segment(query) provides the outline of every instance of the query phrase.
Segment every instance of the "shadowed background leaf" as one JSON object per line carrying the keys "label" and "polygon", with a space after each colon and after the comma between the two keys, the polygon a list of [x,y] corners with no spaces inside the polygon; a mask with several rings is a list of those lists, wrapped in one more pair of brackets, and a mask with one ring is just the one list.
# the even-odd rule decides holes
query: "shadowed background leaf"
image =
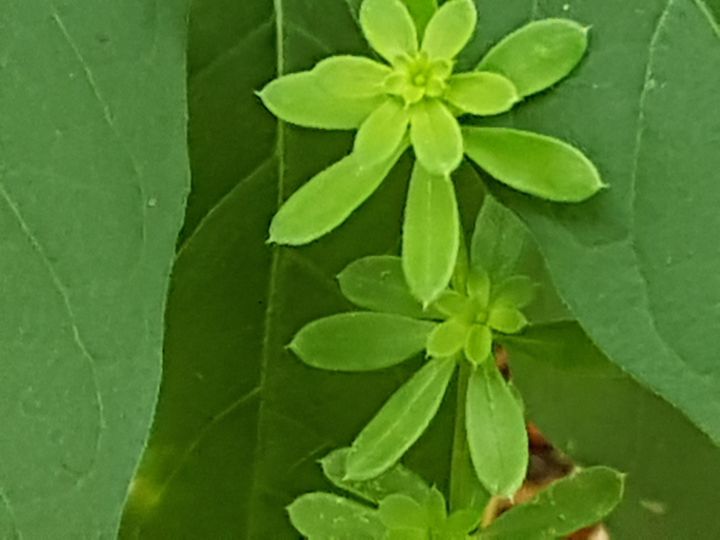
{"label": "shadowed background leaf", "polygon": [[114,538],[129,484],[147,436],[160,378],[164,307],[171,264],[189,182],[186,143],[185,62],[186,0],[163,2],[94,0],[2,1],[0,20],[0,359],[0,537],[5,538]]}

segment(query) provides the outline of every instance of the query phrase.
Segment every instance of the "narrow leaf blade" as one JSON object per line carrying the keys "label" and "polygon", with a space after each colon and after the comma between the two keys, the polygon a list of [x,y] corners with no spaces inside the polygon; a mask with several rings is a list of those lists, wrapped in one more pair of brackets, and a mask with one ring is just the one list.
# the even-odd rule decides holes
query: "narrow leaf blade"
{"label": "narrow leaf blade", "polygon": [[403,271],[401,258],[394,256],[370,256],[355,261],[346,267],[338,276],[339,285],[344,296],[356,305],[374,311],[398,314],[413,318],[422,318],[426,316],[421,304],[412,294],[407,284]]}
{"label": "narrow leaf blade", "polygon": [[412,111],[410,135],[414,151],[419,162],[431,173],[441,175],[448,175],[458,168],[462,160],[463,152],[463,139],[459,124],[456,119],[446,106],[436,99],[422,101],[415,105]]}
{"label": "narrow leaf blade", "polygon": [[352,480],[366,480],[381,474],[397,462],[412,444],[422,435],[437,412],[455,368],[454,360],[445,358],[431,360],[391,397],[379,412],[356,438],[348,455],[346,477]]}
{"label": "narrow leaf blade", "polygon": [[383,540],[385,533],[385,528],[379,519],[377,511],[371,508],[350,500],[328,493],[316,492],[303,495],[294,501],[288,508],[290,519],[294,527],[310,540],[325,540],[329,539],[344,540]]}
{"label": "narrow leaf blade", "polygon": [[449,81],[449,87],[444,97],[448,101],[462,111],[468,113],[476,115],[496,115],[510,110],[519,99],[518,93],[511,81],[502,75],[490,72],[475,72],[473,73],[464,73],[453,76]]}
{"label": "narrow leaf blade", "polygon": [[521,96],[527,96],[546,89],[566,77],[582,59],[587,48],[588,41],[587,37],[588,29],[573,21],[565,19],[547,19],[529,23],[507,36],[491,49],[479,64],[478,69],[501,73],[512,80]]}
{"label": "narrow leaf blade", "polygon": [[323,236],[339,226],[369,197],[374,193],[395,164],[404,149],[403,147],[387,160],[366,167],[357,157],[351,154],[321,172],[304,185],[287,200],[274,217],[270,227],[270,241],[281,244],[292,245],[300,245],[309,243]]}
{"label": "narrow leaf blade", "polygon": [[430,488],[425,481],[412,471],[401,464],[396,464],[380,475],[367,481],[354,481],[346,479],[346,464],[349,448],[343,448],[334,451],[323,458],[321,462],[324,474],[333,484],[342,489],[373,503],[377,504],[386,497],[392,494],[404,494],[422,503],[429,497]]}
{"label": "narrow leaf blade", "polygon": [[428,54],[430,58],[450,60],[457,56],[468,42],[473,34],[477,19],[477,13],[474,2],[470,0],[449,0],[440,7],[430,20],[426,30],[422,44],[422,50]]}
{"label": "narrow leaf blade", "polygon": [[432,302],[446,287],[452,277],[459,247],[459,219],[454,187],[450,178],[431,174],[424,169],[421,164],[416,163],[410,183],[403,228],[402,263],[407,282],[413,294],[425,304]]}
{"label": "narrow leaf blade", "polygon": [[281,77],[270,82],[258,94],[267,108],[276,116],[282,120],[300,126],[319,129],[342,130],[356,129],[381,103],[383,98],[379,96],[357,97],[341,96],[327,91],[318,77],[312,72],[300,72]]}
{"label": "narrow leaf blade", "polygon": [[593,196],[605,186],[594,164],[579,150],[557,139],[529,132],[505,128],[469,128],[464,131],[465,151],[469,157],[499,181],[519,191],[557,202],[581,202]]}
{"label": "narrow leaf blade", "polygon": [[528,465],[528,441],[522,409],[516,400],[493,361],[487,361],[474,369],[469,380],[466,405],[466,429],[472,461],[479,479],[493,495],[512,496],[522,485]]}
{"label": "narrow leaf blade", "polygon": [[530,501],[512,508],[503,514],[489,527],[482,532],[481,539],[528,540],[564,537],[603,520],[615,508],[622,498],[624,487],[624,476],[613,469],[599,466],[582,470],[555,482]]}
{"label": "narrow leaf blade", "polygon": [[364,34],[372,48],[392,64],[398,57],[406,55],[414,55],[418,48],[418,38],[414,22],[404,3],[400,0],[364,0],[360,10],[360,23]]}
{"label": "narrow leaf blade", "polygon": [[301,329],[290,344],[290,348],[307,364],[317,368],[341,371],[367,371],[385,368],[399,363],[423,351],[427,338],[435,324],[397,315],[366,312],[355,312],[336,315],[314,321]]}

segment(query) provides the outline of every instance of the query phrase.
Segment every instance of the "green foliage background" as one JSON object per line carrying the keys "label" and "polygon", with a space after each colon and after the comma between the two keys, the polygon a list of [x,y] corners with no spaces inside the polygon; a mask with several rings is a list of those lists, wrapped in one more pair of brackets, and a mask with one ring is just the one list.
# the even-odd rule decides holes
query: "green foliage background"
{"label": "green foliage background", "polygon": [[[152,418],[164,350],[163,379],[152,435],[123,519],[121,537],[204,537],[293,538],[283,507],[301,492],[327,487],[315,461],[333,448],[346,445],[415,365],[367,375],[332,375],[306,368],[284,349],[294,333],[309,320],[350,308],[340,297],[333,277],[350,261],[367,254],[396,253],[409,163],[403,161],[370,202],[336,233],[304,250],[269,249],[265,243],[268,222],[280,203],[312,174],[348,151],[351,141],[346,134],[313,132],[277,125],[252,93],[277,74],[307,68],[329,53],[367,53],[354,19],[358,0],[269,1],[196,0],[191,10],[188,66],[189,136],[192,187],[165,308],[168,277],[188,184],[185,126],[185,2],[3,0],[0,4],[0,295],[4,311],[0,321],[0,537],[114,537],[129,484]],[[720,478],[720,393],[716,327],[720,319],[718,220],[717,87],[720,82],[719,3],[696,0],[615,0],[586,2],[534,0],[478,1],[479,32],[462,60],[469,67],[492,42],[532,18],[563,16],[593,25],[589,57],[570,80],[493,123],[531,129],[567,139],[589,153],[613,188],[593,202],[573,209],[540,203],[487,183],[532,229],[560,292],[582,327],[540,328],[537,337],[562,335],[565,349],[529,358],[518,345],[516,375],[534,420],[582,464],[603,463],[628,472],[628,497],[609,523],[615,538],[718,537],[711,488]],[[454,402],[450,394],[440,415],[406,462],[445,489]],[[478,173],[467,165],[456,175],[466,226],[470,227],[483,195]]]}

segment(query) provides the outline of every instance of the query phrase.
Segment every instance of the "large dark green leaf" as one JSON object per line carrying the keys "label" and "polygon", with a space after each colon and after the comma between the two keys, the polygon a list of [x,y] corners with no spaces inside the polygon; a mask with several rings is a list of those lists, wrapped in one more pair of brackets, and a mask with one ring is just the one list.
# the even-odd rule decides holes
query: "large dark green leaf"
{"label": "large dark green leaf", "polygon": [[[718,28],[700,0],[617,0],[576,3],[556,0],[544,2],[513,2],[504,9],[483,9],[483,35],[490,40],[500,37],[509,27],[528,17],[568,16],[592,27],[588,57],[572,77],[554,90],[518,107],[511,123],[514,127],[532,129],[563,138],[584,149],[597,165],[611,188],[585,205],[567,206],[546,203],[505,190],[499,194],[522,216],[538,240],[561,293],[588,332],[612,360],[684,412],[716,441],[720,443],[720,364],[717,360],[720,333],[707,331],[720,325],[720,273],[711,270],[720,266],[716,235],[720,227],[720,155],[717,151],[720,116],[716,94],[720,83],[720,42]],[[478,53],[485,44],[475,43]]]}
{"label": "large dark green leaf", "polygon": [[608,519],[613,539],[652,539],[720,538],[720,519],[709,509],[717,507],[717,487],[720,483],[720,451],[675,408],[642,387],[605,358],[576,325],[567,323],[539,327],[508,343],[514,381],[522,392],[529,416],[553,442],[584,465],[605,464],[627,473],[625,497],[618,508]]}
{"label": "large dark green leaf", "polygon": [[130,480],[146,439],[159,384],[165,298],[173,253],[189,182],[186,150],[184,73],[186,0],[164,2],[93,0],[9,0],[0,5],[0,327],[0,538],[112,538],[115,534]]}
{"label": "large dark green leaf", "polygon": [[[269,0],[248,2],[197,0],[191,18],[190,131],[193,189],[183,243],[176,261],[168,309],[164,380],[151,442],[135,483],[139,486],[126,510],[123,533],[127,537],[158,538],[296,538],[284,508],[305,491],[332,489],[316,461],[335,447],[347,446],[388,397],[419,367],[416,361],[397,369],[365,374],[335,374],[307,367],[285,347],[299,329],[315,319],[353,308],[341,295],[335,277],[349,262],[368,254],[398,253],[403,208],[410,168],[404,159],[375,195],[337,231],[305,249],[272,249],[265,244],[269,222],[278,205],[308,179],[347,152],[352,141],[347,134],[298,129],[277,123],[252,94],[277,74],[306,69],[331,52],[367,53],[348,4],[332,0],[274,3]],[[446,486],[452,435],[452,407],[442,410],[421,441],[407,456],[408,464],[432,482]],[[457,182],[467,195],[465,218],[473,214],[479,199],[477,177],[466,168]]]}

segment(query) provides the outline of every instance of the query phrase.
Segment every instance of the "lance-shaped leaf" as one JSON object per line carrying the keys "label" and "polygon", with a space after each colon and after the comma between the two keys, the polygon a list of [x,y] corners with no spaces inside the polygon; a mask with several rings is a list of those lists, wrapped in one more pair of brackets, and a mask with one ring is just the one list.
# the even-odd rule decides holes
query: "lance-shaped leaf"
{"label": "lance-shaped leaf", "polygon": [[418,103],[412,108],[411,127],[410,131],[413,148],[417,158],[424,168],[433,174],[448,175],[461,164],[463,152],[463,137],[457,120],[445,105],[438,100],[432,99],[427,99]]}
{"label": "lance-shaped leaf", "polygon": [[605,187],[595,166],[582,152],[566,143],[554,138],[529,132],[505,128],[468,128],[463,131],[466,154],[496,179],[517,190],[552,201],[561,202],[580,202],[589,198]]}
{"label": "lance-shaped leaf", "polygon": [[321,85],[323,89],[335,96],[354,98],[371,98],[383,94],[383,82],[392,71],[388,66],[375,61],[367,57],[346,55],[339,55],[327,58],[318,63],[312,72],[317,83]]}
{"label": "lance-shaped leaf", "polygon": [[340,96],[327,91],[313,72],[300,72],[281,77],[270,82],[258,94],[267,108],[281,120],[304,127],[323,129],[346,130],[358,128],[371,112],[381,104],[383,99],[381,96],[355,97]]}
{"label": "lance-shaped leaf", "polygon": [[421,321],[398,315],[366,312],[355,312],[335,315],[315,321],[305,326],[295,337],[289,346],[306,364],[323,369],[343,371],[367,371],[385,368],[400,363],[423,350],[428,336],[435,324],[427,321]]}
{"label": "lance-shaped leaf", "polygon": [[426,316],[421,304],[411,293],[404,276],[401,259],[395,256],[370,256],[355,261],[346,267],[338,276],[339,285],[343,295],[357,306],[374,311],[399,314],[415,318],[422,318]]}
{"label": "lance-shaped leaf", "polygon": [[399,56],[414,55],[418,49],[418,38],[414,22],[407,8],[401,0],[364,0],[360,10],[360,23],[364,34],[372,48],[392,64]]}
{"label": "lance-shaped leaf", "polygon": [[304,185],[288,199],[273,218],[270,228],[270,242],[289,245],[302,245],[313,241],[333,230],[345,221],[355,209],[363,203],[380,185],[405,149],[403,145],[389,159],[366,167],[355,155],[351,154],[321,172]]}
{"label": "lance-shaped leaf", "polygon": [[520,96],[528,96],[551,86],[566,77],[581,60],[587,48],[588,41],[587,37],[588,29],[573,21],[564,19],[547,19],[533,22],[517,30],[506,37],[491,49],[479,64],[478,69],[497,72],[506,76],[514,83]]}
{"label": "lance-shaped leaf", "polygon": [[530,237],[528,231],[514,214],[498,202],[491,196],[486,196],[476,221],[470,246],[470,260],[473,267],[485,270],[493,283],[506,279],[517,272],[517,267],[527,247]]}
{"label": "lance-shaped leaf", "polygon": [[409,286],[413,294],[425,304],[430,303],[444,290],[452,277],[459,246],[459,219],[454,187],[449,177],[431,174],[416,162],[410,183],[404,220],[402,254],[403,269]]}
{"label": "lance-shaped leaf", "polygon": [[494,115],[508,111],[519,99],[517,91],[511,81],[502,75],[490,72],[475,72],[458,74],[450,78],[448,89],[444,96],[447,101],[462,111],[476,115]]}
{"label": "lance-shaped leaf", "polygon": [[480,539],[485,540],[543,540],[564,537],[602,520],[615,508],[622,498],[624,485],[624,476],[616,471],[606,467],[592,467],[555,482],[530,501],[512,508],[498,518],[495,522],[482,532]]}
{"label": "lance-shaped leaf", "polygon": [[388,97],[385,102],[372,113],[361,126],[357,134],[353,151],[358,161],[366,167],[386,160],[396,152],[407,132],[409,123],[409,111],[398,98]]}
{"label": "lance-shaped leaf", "polygon": [[452,59],[463,49],[470,39],[475,29],[477,18],[475,4],[470,0],[449,0],[441,6],[431,19],[426,29],[422,44],[422,51],[426,52],[430,58],[439,59]]}
{"label": "lance-shaped leaf", "polygon": [[419,502],[426,501],[430,493],[430,488],[422,478],[409,469],[400,464],[396,464],[380,475],[367,481],[355,481],[346,479],[346,464],[349,448],[342,448],[332,452],[321,460],[322,469],[326,477],[336,486],[368,501],[377,504],[391,494],[403,494],[410,497]]}
{"label": "lance-shaped leaf", "polygon": [[348,499],[328,493],[316,492],[303,495],[294,501],[288,508],[290,519],[294,527],[302,534],[310,540],[326,540],[330,539],[345,540],[382,540],[385,536],[386,529],[380,520],[377,510]]}
{"label": "lance-shaped leaf", "polygon": [[437,10],[437,0],[403,0],[414,21],[419,36],[422,37],[429,21]]}
{"label": "lance-shaped leaf", "polygon": [[346,462],[346,478],[353,480],[365,480],[379,475],[395,464],[426,429],[439,408],[451,377],[455,369],[455,361],[447,358],[431,360],[394,394],[358,436],[353,443]]}
{"label": "lance-shaped leaf", "polygon": [[486,361],[474,369],[468,384],[466,407],[466,429],[471,458],[478,477],[485,487],[494,495],[511,496],[518,490],[524,480],[529,458],[527,434],[522,409],[493,361]]}

